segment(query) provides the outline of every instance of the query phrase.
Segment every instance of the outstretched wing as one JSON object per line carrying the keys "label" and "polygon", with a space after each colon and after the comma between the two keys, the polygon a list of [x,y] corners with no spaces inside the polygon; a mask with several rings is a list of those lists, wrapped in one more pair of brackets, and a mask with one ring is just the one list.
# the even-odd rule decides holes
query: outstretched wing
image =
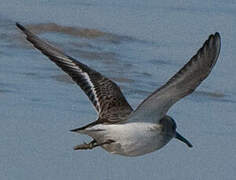
{"label": "outstretched wing", "polygon": [[58,66],[65,72],[78,84],[88,97],[93,104],[95,108],[99,114],[99,121],[106,123],[116,123],[125,119],[126,116],[132,112],[132,108],[128,103],[122,93],[120,89],[114,82],[92,69],[71,57],[65,54],[65,53],[46,42],[42,40],[34,34],[18,23],[15,25],[26,34],[27,40],[31,42],[34,47],[38,49]]}
{"label": "outstretched wing", "polygon": [[135,111],[129,116],[129,121],[139,121],[156,122],[166,115],[167,112],[172,105],[182,98],[192,93],[204,79],[208,76],[215,64],[218,58],[220,52],[221,42],[219,33],[215,33],[214,35],[210,35],[208,39],[198,51],[197,54],[192,57],[189,62],[172,77],[167,83],[155,91],[139,105]]}

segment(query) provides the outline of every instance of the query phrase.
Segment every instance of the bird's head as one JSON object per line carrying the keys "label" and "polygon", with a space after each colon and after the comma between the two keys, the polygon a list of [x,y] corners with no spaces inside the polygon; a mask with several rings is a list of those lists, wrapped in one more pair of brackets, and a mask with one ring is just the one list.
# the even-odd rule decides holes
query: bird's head
{"label": "bird's head", "polygon": [[163,125],[163,132],[164,130],[166,134],[170,134],[173,138],[174,137],[179,140],[186,144],[187,146],[191,148],[192,147],[193,147],[191,143],[180,134],[176,131],[177,126],[174,120],[174,119],[169,116],[165,116],[161,121],[160,123]]}

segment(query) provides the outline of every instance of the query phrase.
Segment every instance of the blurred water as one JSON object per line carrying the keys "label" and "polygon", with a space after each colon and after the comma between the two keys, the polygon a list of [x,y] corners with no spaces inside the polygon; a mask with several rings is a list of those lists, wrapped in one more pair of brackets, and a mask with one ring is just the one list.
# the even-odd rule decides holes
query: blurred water
{"label": "blurred water", "polygon": [[[18,180],[33,179],[149,179],[200,179],[231,180],[235,178],[236,160],[236,136],[235,109],[236,105],[235,90],[236,65],[235,61],[236,53],[235,33],[236,25],[236,1],[172,1],[156,0],[149,1],[127,0],[123,1],[89,0],[48,1],[14,0],[6,2],[2,0],[0,8],[0,104],[0,179]],[[14,27],[16,21],[24,24],[44,38],[65,50],[69,54],[117,82],[121,87],[130,104],[135,108],[144,98],[162,84],[183,66],[194,53],[199,49],[210,33],[220,31],[222,38],[222,48],[219,60],[210,76],[197,90],[193,95],[186,98],[173,107],[168,113],[176,119],[179,131],[194,144],[191,150],[174,139],[166,146],[159,151],[135,158],[129,158],[110,154],[99,148],[89,151],[76,152],[72,150],[73,146],[90,138],[69,132],[70,129],[82,126],[96,119],[96,114],[91,104],[81,90],[74,84],[52,63],[45,57],[35,50],[24,40],[24,36]]]}

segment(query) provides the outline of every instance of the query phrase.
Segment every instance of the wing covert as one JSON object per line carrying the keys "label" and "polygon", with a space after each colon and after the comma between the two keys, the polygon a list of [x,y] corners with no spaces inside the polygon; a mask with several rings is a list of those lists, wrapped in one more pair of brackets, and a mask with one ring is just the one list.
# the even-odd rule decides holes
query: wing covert
{"label": "wing covert", "polygon": [[167,83],[155,91],[140,104],[137,108],[130,116],[129,121],[140,121],[155,122],[159,120],[166,115],[167,112],[172,105],[182,98],[192,93],[204,79],[208,76],[215,64],[218,58],[220,52],[221,42],[220,38],[220,34],[218,32],[213,35],[210,35],[203,45],[194,56],[190,59],[188,63],[183,66]]}
{"label": "wing covert", "polygon": [[131,107],[126,100],[120,89],[114,82],[102,75],[98,72],[90,68],[86,65],[65,54],[65,53],[46,42],[42,40],[37,36],[18,23],[16,23],[16,26],[25,33],[27,40],[31,42],[35,48],[39,50],[51,60],[72,78],[74,82],[78,84],[88,97],[94,106],[99,115],[98,121],[110,123],[116,123],[125,119],[129,113],[133,111]]}

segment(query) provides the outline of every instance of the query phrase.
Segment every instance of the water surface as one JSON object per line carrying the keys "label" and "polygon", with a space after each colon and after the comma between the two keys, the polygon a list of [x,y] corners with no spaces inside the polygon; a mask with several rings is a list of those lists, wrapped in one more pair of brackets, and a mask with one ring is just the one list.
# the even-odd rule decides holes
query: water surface
{"label": "water surface", "polygon": [[[161,179],[165,180],[178,179],[201,179],[230,180],[235,177],[236,161],[234,157],[236,152],[236,125],[235,121],[236,113],[236,91],[236,65],[235,61],[236,53],[236,39],[235,35],[236,23],[236,4],[232,1],[183,1],[179,3],[171,1],[140,1],[130,0],[122,1],[90,0],[86,1],[76,0],[63,1],[59,0],[51,2],[45,1],[14,0],[0,4],[0,111],[1,115],[0,126],[0,179],[18,180],[33,179],[113,179]],[[176,119],[178,131],[191,141],[194,147],[190,149],[180,142],[173,140],[166,146],[160,150],[140,157],[130,158],[110,154],[99,148],[89,151],[73,152],[73,146],[84,141],[90,141],[88,137],[69,132],[70,129],[77,128],[95,120],[97,116],[91,104],[81,90],[61,71],[43,55],[36,50],[25,40],[23,35],[15,28],[15,22],[20,22],[45,39],[64,50],[68,54],[74,57],[117,82],[130,103],[134,109],[147,96],[165,82],[187,62],[201,46],[211,33],[218,31],[222,37],[222,47],[219,60],[208,79],[192,95],[177,103],[168,113]]]}

